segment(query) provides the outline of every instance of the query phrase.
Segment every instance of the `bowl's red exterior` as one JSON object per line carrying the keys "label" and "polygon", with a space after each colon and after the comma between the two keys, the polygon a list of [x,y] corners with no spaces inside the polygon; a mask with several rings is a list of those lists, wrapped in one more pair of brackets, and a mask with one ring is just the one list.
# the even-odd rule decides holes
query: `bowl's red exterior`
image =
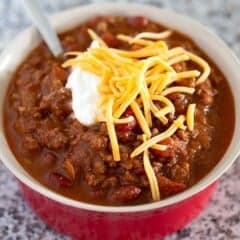
{"label": "bowl's red exterior", "polygon": [[65,234],[70,236],[74,239],[85,240],[102,240],[100,239],[109,240],[159,240],[166,235],[174,232],[181,228],[200,213],[202,209],[206,206],[213,192],[216,187],[217,183],[215,182],[204,190],[182,202],[164,208],[142,212],[130,213],[109,213],[89,211],[68,206],[52,200],[42,195],[21,183],[20,184],[23,194],[29,204],[45,222],[55,229]]}

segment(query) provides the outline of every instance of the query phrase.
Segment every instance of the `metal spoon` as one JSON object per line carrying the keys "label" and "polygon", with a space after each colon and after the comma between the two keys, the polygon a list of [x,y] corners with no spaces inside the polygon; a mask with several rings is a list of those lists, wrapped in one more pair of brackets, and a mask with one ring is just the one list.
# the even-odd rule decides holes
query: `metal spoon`
{"label": "metal spoon", "polygon": [[29,16],[31,17],[32,21],[37,28],[41,34],[44,40],[55,57],[57,57],[64,53],[59,39],[55,30],[53,29],[39,4],[39,0],[22,0],[24,6]]}

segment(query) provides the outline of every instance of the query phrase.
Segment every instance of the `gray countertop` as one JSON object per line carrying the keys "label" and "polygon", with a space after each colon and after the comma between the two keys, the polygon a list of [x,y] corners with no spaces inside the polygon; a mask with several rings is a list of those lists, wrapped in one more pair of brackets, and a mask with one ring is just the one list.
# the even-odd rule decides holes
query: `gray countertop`
{"label": "gray countertop", "polygon": [[[200,215],[197,219],[175,234],[166,238],[165,240],[188,240],[192,239],[197,240],[211,240],[240,239],[240,163],[238,160],[231,169],[221,178],[220,183],[209,206]],[[14,240],[29,239],[33,240],[44,239],[50,240],[59,239],[67,240],[68,238],[61,235],[52,230],[41,221],[24,202],[19,192],[15,179],[7,169],[0,163],[0,240]],[[144,1],[136,1],[137,2],[149,3],[157,6],[170,8],[190,16],[207,25],[226,41],[226,42],[240,58],[240,0],[234,0],[158,0]],[[0,52],[9,41],[20,31],[30,24],[21,6],[21,1],[17,0],[0,0]],[[92,2],[107,2],[99,0],[92,1],[82,0],[42,0],[41,2],[46,11],[50,14],[71,7]]]}

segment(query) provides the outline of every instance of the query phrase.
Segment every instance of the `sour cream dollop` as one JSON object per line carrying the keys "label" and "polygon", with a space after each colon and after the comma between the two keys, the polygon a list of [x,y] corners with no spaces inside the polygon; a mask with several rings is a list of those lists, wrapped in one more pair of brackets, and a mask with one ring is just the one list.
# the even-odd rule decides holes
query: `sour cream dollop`
{"label": "sour cream dollop", "polygon": [[[72,107],[74,115],[78,120],[81,123],[85,125],[90,125],[96,122],[96,117],[98,113],[98,103],[100,99],[100,95],[97,88],[100,81],[100,78],[94,74],[83,70],[81,67],[73,67],[69,76],[65,87],[71,89],[72,95]],[[94,41],[90,44],[90,48],[98,47],[98,42]]]}

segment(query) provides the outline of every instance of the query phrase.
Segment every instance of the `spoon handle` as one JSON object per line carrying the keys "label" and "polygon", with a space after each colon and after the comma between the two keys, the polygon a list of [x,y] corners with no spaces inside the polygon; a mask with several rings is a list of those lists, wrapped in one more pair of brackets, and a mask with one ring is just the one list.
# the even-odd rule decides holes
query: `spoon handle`
{"label": "spoon handle", "polygon": [[23,0],[23,4],[28,14],[31,18],[34,24],[38,29],[49,48],[55,57],[56,57],[60,56],[63,52],[63,50],[59,39],[55,30],[53,29],[39,4],[38,0]]}

